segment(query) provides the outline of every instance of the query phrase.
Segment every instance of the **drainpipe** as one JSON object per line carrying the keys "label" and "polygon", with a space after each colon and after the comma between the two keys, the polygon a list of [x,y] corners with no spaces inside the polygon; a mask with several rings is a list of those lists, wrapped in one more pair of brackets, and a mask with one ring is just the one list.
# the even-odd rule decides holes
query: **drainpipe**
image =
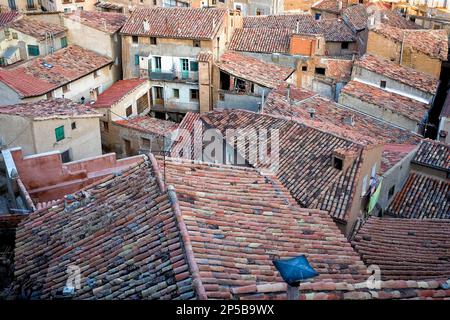
{"label": "drainpipe", "polygon": [[405,35],[405,31],[403,31],[403,35],[401,45],[400,59],[399,64],[402,65],[403,57],[403,51],[404,43]]}

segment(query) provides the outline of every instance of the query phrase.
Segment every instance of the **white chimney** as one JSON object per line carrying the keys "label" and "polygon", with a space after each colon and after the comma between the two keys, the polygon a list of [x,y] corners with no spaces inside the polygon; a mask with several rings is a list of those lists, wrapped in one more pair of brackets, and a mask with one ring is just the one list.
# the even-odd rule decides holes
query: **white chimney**
{"label": "white chimney", "polygon": [[342,10],[343,4],[341,0],[339,1],[338,2],[338,9],[339,11]]}
{"label": "white chimney", "polygon": [[143,21],[143,26],[144,32],[149,32],[150,30],[150,25],[148,20],[147,19],[146,17]]}

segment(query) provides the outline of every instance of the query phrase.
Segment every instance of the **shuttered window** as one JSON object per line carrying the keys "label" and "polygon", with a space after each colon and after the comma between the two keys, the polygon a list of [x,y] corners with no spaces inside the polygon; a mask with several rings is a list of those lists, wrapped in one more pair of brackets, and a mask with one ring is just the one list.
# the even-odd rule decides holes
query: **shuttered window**
{"label": "shuttered window", "polygon": [[60,127],[55,128],[55,134],[56,140],[57,142],[63,140],[65,138],[64,131],[64,126],[60,126]]}
{"label": "shuttered window", "polygon": [[198,71],[198,62],[194,61],[190,61],[190,71]]}
{"label": "shuttered window", "polygon": [[28,52],[29,56],[39,56],[39,46],[35,45],[28,45]]}

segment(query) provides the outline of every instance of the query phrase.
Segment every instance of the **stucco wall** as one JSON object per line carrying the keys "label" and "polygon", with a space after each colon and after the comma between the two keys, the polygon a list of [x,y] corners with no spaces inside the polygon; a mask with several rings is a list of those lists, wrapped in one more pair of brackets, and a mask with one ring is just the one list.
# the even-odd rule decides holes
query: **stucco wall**
{"label": "stucco wall", "polygon": [[8,148],[17,147],[22,147],[24,154],[32,154],[36,152],[34,141],[32,125],[31,121],[29,119],[13,115],[0,114],[0,139],[2,139],[4,144],[7,144]]}
{"label": "stucco wall", "polygon": [[0,82],[0,106],[15,104],[22,102],[18,94],[8,86],[2,82]]}

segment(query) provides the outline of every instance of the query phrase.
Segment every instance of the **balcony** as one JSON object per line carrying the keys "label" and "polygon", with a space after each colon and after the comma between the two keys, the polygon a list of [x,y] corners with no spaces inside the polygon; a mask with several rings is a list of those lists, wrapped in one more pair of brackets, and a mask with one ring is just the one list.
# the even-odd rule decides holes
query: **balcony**
{"label": "balcony", "polygon": [[168,70],[154,69],[149,71],[149,78],[152,80],[175,81],[192,82],[198,82],[198,72],[196,71],[178,71]]}

